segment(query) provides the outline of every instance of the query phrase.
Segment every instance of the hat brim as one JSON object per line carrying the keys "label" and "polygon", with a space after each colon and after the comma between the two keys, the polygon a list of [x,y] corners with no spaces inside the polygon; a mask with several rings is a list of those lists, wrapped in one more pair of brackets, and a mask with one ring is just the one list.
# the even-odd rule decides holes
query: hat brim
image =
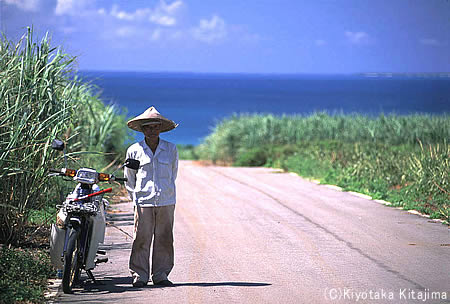
{"label": "hat brim", "polygon": [[163,132],[167,132],[174,129],[179,125],[172,121],[167,119],[157,118],[136,118],[129,121],[128,120],[127,126],[132,129],[139,132],[142,132],[142,125],[148,123],[152,123],[152,122],[161,124],[160,132],[163,133]]}

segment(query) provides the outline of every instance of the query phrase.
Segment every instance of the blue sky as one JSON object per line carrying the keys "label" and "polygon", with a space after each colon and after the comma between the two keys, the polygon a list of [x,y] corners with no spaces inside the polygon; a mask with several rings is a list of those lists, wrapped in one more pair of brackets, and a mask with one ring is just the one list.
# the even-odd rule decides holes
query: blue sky
{"label": "blue sky", "polygon": [[446,0],[222,0],[150,0],[146,1],[90,0],[0,0],[0,21],[1,29],[9,39],[15,39],[25,32],[26,25],[33,25],[39,38],[49,30],[54,45],[62,45],[65,51],[78,57],[78,68],[84,70],[171,71],[196,72],[255,73],[353,73],[376,72],[450,72],[450,2]]}

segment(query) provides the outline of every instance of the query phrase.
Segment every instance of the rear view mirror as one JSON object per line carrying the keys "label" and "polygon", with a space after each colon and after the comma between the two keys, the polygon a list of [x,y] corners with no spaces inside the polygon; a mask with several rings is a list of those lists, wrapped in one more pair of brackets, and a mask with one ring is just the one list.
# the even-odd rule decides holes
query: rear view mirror
{"label": "rear view mirror", "polygon": [[133,159],[128,159],[126,160],[124,165],[129,168],[134,170],[138,170],[140,166],[140,161]]}
{"label": "rear view mirror", "polygon": [[52,142],[52,146],[51,144],[52,149],[58,150],[59,151],[63,151],[65,147],[65,146],[64,142],[58,139],[54,139]]}

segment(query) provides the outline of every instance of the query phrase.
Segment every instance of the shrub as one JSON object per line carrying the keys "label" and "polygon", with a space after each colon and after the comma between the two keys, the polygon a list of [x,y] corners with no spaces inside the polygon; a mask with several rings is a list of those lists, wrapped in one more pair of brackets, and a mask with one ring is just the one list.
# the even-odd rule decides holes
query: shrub
{"label": "shrub", "polygon": [[186,160],[198,160],[199,158],[199,156],[197,154],[196,147],[192,145],[184,145],[178,144],[177,147],[178,152],[179,156],[179,159]]}
{"label": "shrub", "polygon": [[255,147],[257,148],[252,148],[239,153],[236,158],[235,162],[234,163],[235,166],[262,166],[266,164],[268,160],[269,154],[268,150],[264,147]]}
{"label": "shrub", "polygon": [[30,303],[43,303],[43,295],[47,288],[47,278],[53,274],[54,270],[51,265],[49,257],[47,253],[40,251],[32,251],[21,249],[11,249],[4,247],[0,249],[0,303],[13,303],[17,302]]}

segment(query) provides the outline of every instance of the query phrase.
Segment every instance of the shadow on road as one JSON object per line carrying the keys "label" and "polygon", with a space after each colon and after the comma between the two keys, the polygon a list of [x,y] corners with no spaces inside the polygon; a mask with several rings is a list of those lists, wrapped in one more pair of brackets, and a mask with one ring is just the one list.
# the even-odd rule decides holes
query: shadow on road
{"label": "shadow on road", "polygon": [[[268,283],[248,282],[210,282],[212,283],[204,282],[194,282],[192,283],[174,283],[173,287],[186,286],[210,287],[224,286],[245,287],[254,287],[268,286],[272,285]],[[157,286],[152,286],[155,287],[159,287]]]}
{"label": "shadow on road", "polygon": [[[102,292],[100,293],[122,293],[128,291],[136,291],[142,289],[142,288],[136,288],[132,286],[132,281],[131,277],[117,277],[113,278],[105,277],[107,278],[97,280],[98,284],[96,284],[89,282],[86,283],[81,286],[82,290],[78,291],[81,293]],[[221,286],[244,287],[259,287],[268,286],[272,285],[268,283],[252,282],[186,282],[184,283],[175,283],[171,288],[187,286],[196,287],[217,287]],[[166,288],[163,286],[159,286],[150,284],[143,288]]]}
{"label": "shadow on road", "polygon": [[111,213],[108,213],[107,216],[107,225],[122,226],[134,225],[134,215],[133,213],[117,214]]}
{"label": "shadow on road", "polygon": [[132,281],[131,277],[122,277],[112,278],[106,277],[102,279],[97,279],[97,284],[90,282],[85,281],[80,288],[84,288],[79,292],[84,293],[88,292],[117,293],[122,293],[128,291],[133,291],[139,290],[132,286]]}
{"label": "shadow on road", "polygon": [[129,221],[133,222],[134,220],[134,213],[118,214],[112,214],[108,213],[107,216],[108,220],[117,221]]}

